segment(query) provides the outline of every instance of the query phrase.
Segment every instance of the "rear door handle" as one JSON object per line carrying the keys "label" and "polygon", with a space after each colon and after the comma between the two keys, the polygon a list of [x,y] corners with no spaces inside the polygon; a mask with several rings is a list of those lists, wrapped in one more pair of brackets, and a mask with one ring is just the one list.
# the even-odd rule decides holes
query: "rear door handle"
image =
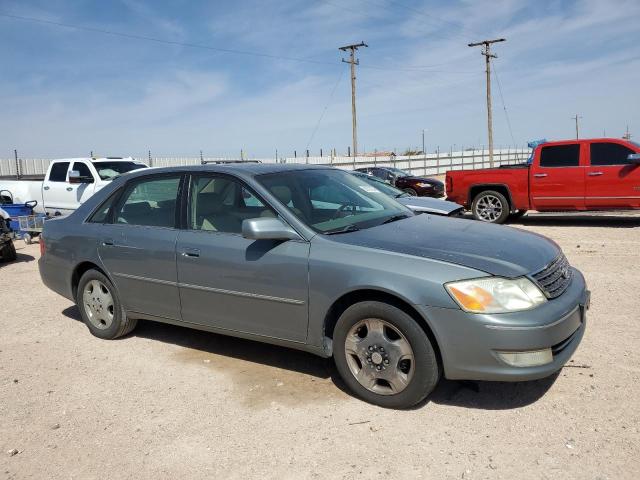
{"label": "rear door handle", "polygon": [[67,191],[71,191],[74,189],[71,187],[67,187],[66,189]]}
{"label": "rear door handle", "polygon": [[108,239],[104,239],[102,243],[105,246],[113,246],[114,244],[114,243],[113,239],[107,238]]}
{"label": "rear door handle", "polygon": [[43,188],[44,190],[48,190],[51,188],[48,186],[44,186]]}
{"label": "rear door handle", "polygon": [[588,176],[598,176],[603,175],[603,172],[599,171],[595,171],[597,172],[590,172],[589,171]]}
{"label": "rear door handle", "polygon": [[194,258],[198,258],[200,255],[200,250],[198,249],[190,248],[186,248],[181,254],[182,256],[187,257]]}
{"label": "rear door handle", "polygon": [[533,175],[535,176],[533,177],[538,178],[543,178],[548,176],[548,174],[544,173],[538,173]]}

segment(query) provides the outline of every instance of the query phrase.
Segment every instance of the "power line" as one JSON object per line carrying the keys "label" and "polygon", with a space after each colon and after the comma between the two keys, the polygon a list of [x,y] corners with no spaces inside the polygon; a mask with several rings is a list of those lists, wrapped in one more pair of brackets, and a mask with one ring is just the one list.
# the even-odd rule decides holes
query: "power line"
{"label": "power line", "polygon": [[320,125],[327,110],[342,79],[344,74],[344,69],[341,69],[337,80],[332,89],[326,104],[325,105],[309,139],[307,143],[306,148],[308,150],[313,140]]}
{"label": "power line", "polygon": [[142,35],[125,33],[94,27],[90,27],[48,20],[32,17],[22,16],[4,13],[0,13],[0,17],[8,18],[26,21],[91,32],[137,40],[141,40],[163,44],[208,50],[224,53],[249,56],[308,63],[326,65],[335,65],[333,62],[314,60],[297,57],[278,55],[259,52],[241,50],[217,47],[201,44],[176,41]]}
{"label": "power line", "polygon": [[506,120],[510,134],[511,139],[514,146],[516,143],[514,137],[510,120],[507,110],[502,91],[501,85],[496,67],[494,63],[494,70],[493,72],[496,79],[498,85],[501,101],[505,115]]}
{"label": "power line", "polygon": [[[55,21],[32,17],[9,14],[0,12],[0,17],[17,20],[60,27],[124,38],[132,40],[146,41],[161,44],[212,51],[228,54],[251,56],[255,57],[321,65],[335,66],[334,62],[315,60],[308,58],[288,56],[236,49],[218,47],[202,44],[177,41],[143,35],[126,33],[95,27],[91,27]],[[437,73],[468,73],[463,72],[440,70],[428,70],[433,66],[427,65],[406,65],[402,67],[392,66],[368,65],[362,68],[382,70],[388,71],[392,70],[412,72]]]}

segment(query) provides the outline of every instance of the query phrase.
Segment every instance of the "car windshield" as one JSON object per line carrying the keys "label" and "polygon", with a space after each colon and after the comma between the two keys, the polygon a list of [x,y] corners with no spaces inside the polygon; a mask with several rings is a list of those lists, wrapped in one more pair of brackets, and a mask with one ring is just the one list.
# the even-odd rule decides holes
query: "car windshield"
{"label": "car windshield", "polygon": [[354,176],[363,181],[373,186],[382,192],[392,197],[398,198],[410,195],[401,190],[394,187],[383,181],[371,176],[364,174],[355,173]]}
{"label": "car windshield", "polygon": [[386,168],[390,171],[395,175],[398,177],[402,177],[411,176],[411,174],[405,171],[394,167],[389,167],[391,168]]}
{"label": "car windshield", "polygon": [[96,169],[98,174],[102,180],[112,180],[122,174],[135,170],[148,167],[144,164],[139,162],[129,161],[94,161],[93,164]]}
{"label": "car windshield", "polygon": [[411,211],[370,184],[345,171],[330,169],[308,169],[260,175],[256,179],[296,216],[317,232],[325,234],[341,233],[349,231],[368,228],[413,215]]}

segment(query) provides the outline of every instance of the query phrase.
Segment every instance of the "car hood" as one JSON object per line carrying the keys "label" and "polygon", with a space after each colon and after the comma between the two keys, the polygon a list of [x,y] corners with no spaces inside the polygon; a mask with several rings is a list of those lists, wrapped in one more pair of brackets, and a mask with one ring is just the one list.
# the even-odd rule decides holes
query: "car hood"
{"label": "car hood", "polygon": [[512,278],[536,272],[544,268],[560,254],[560,248],[552,240],[537,234],[523,231],[513,228],[474,221],[423,214],[414,216],[388,224],[330,237],[333,241],[438,260],[461,265],[494,275]]}
{"label": "car hood", "polygon": [[453,212],[462,208],[460,204],[444,200],[428,197],[406,196],[396,198],[397,201],[415,212],[425,213],[431,213],[441,215],[448,215]]}

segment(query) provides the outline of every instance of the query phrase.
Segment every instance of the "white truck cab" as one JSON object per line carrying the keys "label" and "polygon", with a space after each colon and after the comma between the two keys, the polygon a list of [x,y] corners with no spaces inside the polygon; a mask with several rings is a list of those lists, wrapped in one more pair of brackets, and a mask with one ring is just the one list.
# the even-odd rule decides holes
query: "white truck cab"
{"label": "white truck cab", "polygon": [[66,215],[70,214],[92,195],[118,176],[137,169],[148,168],[145,164],[130,157],[126,158],[118,157],[105,157],[101,158],[76,158],[52,160],[43,181],[36,181],[20,180],[8,181],[0,180],[0,190],[7,190],[12,193],[14,203],[21,203],[34,200],[38,201],[35,211],[53,216]]}

